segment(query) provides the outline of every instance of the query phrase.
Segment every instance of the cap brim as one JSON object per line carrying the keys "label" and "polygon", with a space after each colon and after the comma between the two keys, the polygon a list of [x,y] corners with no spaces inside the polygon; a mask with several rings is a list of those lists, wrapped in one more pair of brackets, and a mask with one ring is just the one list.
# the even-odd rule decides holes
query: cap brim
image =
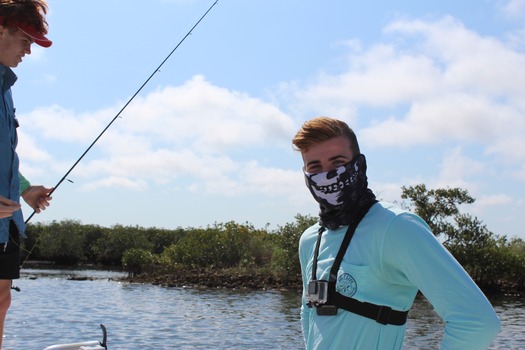
{"label": "cap brim", "polygon": [[19,31],[20,30],[34,40],[35,43],[41,46],[46,48],[51,46],[52,45],[52,41],[47,38],[42,34],[37,31],[34,27],[24,26],[18,26]]}

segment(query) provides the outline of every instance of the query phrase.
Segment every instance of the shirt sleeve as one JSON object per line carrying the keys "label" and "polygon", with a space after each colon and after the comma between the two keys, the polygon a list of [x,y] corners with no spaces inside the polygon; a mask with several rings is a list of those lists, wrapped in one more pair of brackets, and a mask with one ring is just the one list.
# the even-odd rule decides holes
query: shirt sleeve
{"label": "shirt sleeve", "polygon": [[306,254],[304,250],[305,242],[305,234],[303,234],[300,240],[299,245],[299,257],[301,269],[303,288],[302,293],[301,316],[301,324],[305,345],[307,342],[309,331],[309,324],[311,308],[306,305],[306,285],[308,278],[307,266],[309,258],[309,254]]}
{"label": "shirt sleeve", "polygon": [[30,183],[19,171],[20,185],[20,195],[28,188],[32,185]]}
{"label": "shirt sleeve", "polygon": [[307,343],[308,336],[309,332],[309,323],[311,308],[308,307],[304,302],[304,295],[303,297],[303,302],[301,308],[301,324],[303,336],[305,344]]}
{"label": "shirt sleeve", "polygon": [[414,214],[402,214],[395,218],[385,238],[384,246],[385,262],[390,267],[385,267],[385,272],[389,268],[397,269],[400,275],[405,276],[406,282],[415,285],[431,303],[437,313],[445,323],[444,334],[440,349],[452,350],[486,349],[500,330],[500,321],[492,306],[483,293],[462,267],[434,236],[424,221]]}

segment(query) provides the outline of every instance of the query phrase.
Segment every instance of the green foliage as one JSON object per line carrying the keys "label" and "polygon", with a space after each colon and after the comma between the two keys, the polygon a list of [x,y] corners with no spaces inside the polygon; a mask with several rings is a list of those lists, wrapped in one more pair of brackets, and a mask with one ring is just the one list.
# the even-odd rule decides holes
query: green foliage
{"label": "green foliage", "polygon": [[86,236],[82,229],[80,222],[72,220],[67,220],[60,223],[54,221],[49,225],[42,227],[39,233],[39,251],[41,259],[49,260],[61,265],[71,265],[86,260],[84,249],[86,240]]}
{"label": "green foliage", "polygon": [[525,290],[524,286],[525,284],[525,241],[518,238],[513,238],[506,247],[506,254],[508,257],[508,263],[509,265],[507,270],[509,275],[508,277],[511,281],[515,281],[517,286],[521,290]]}
{"label": "green foliage", "polygon": [[82,225],[79,221],[71,220],[65,220],[60,222],[54,221],[50,224],[45,225],[41,223],[33,224],[28,224],[26,231],[27,238],[23,241],[25,256],[23,256],[23,260],[29,255],[30,259],[35,260],[39,260],[52,261],[58,264],[74,264],[80,262],[92,262],[96,261],[96,257],[90,248],[104,233],[105,229],[97,225]]}
{"label": "green foliage", "polygon": [[523,291],[525,279],[525,253],[521,251],[516,252],[516,247],[524,244],[523,240],[516,238],[508,242],[505,236],[488,240],[478,246],[468,246],[464,244],[458,245],[446,245],[451,252],[483,290],[499,291],[503,290],[516,291]]}
{"label": "green foliage", "polygon": [[428,223],[434,235],[439,236],[442,234],[447,235],[455,230],[451,225],[450,219],[459,214],[458,205],[465,204],[471,204],[476,200],[469,195],[467,190],[456,188],[428,190],[424,184],[419,185],[408,187],[402,186],[402,190],[401,199],[410,199],[412,203],[408,207],[413,209],[415,213]]}
{"label": "green foliage", "polygon": [[221,266],[220,262],[221,258],[221,241],[218,231],[209,229],[194,229],[176,243],[167,248],[162,255],[165,261],[172,265],[182,265],[190,267],[199,267],[212,266],[217,263]]}
{"label": "green foliage", "polygon": [[[279,227],[273,233],[263,229],[256,229],[249,223],[240,224],[233,222],[219,223],[203,228],[193,228],[170,230],[156,228],[128,227],[118,225],[108,228],[92,225],[81,225],[79,221],[69,220],[47,224],[28,224],[27,237],[24,243],[26,254],[31,250],[30,259],[52,261],[58,264],[88,263],[123,267],[132,275],[158,268],[168,271],[174,268],[232,269],[257,273],[271,274],[284,282],[300,280],[300,266],[298,256],[299,239],[305,230],[317,222],[316,217],[297,214],[294,221]],[[458,188],[429,190],[422,184],[412,187],[402,187],[402,198],[410,200],[409,206],[429,224],[436,236],[442,236],[444,244],[469,273],[482,289],[514,290],[523,291],[525,279],[525,242],[521,239],[496,236],[478,218],[459,212],[460,205],[475,202],[468,192]]]}
{"label": "green foliage", "polygon": [[133,227],[125,227],[121,225],[114,225],[111,229],[107,230],[97,240],[92,247],[92,252],[96,257],[96,261],[104,265],[117,266],[121,264],[124,253],[128,250],[134,248],[141,248],[150,251],[153,249],[153,244],[147,239],[146,232],[144,229],[137,226]]}
{"label": "green foliage", "polygon": [[469,273],[473,279],[481,283],[486,280],[494,280],[498,270],[499,253],[494,235],[478,219],[466,214],[460,214],[455,217],[456,229],[448,233],[448,239],[445,244],[449,250]]}
{"label": "green foliage", "polygon": [[205,229],[194,229],[190,231],[175,244],[172,245],[164,251],[162,259],[172,265],[182,265],[192,267],[214,267],[221,268],[243,266],[259,266],[269,259],[271,247],[267,244],[267,232],[254,229],[252,225],[244,224],[244,225],[233,222],[229,222],[224,224],[216,224]]}
{"label": "green foliage", "polygon": [[435,234],[444,236],[444,244],[480,287],[486,290],[500,290],[511,286],[515,290],[523,290],[525,277],[525,243],[520,239],[513,239],[508,242],[506,237],[500,237],[488,230],[481,220],[468,214],[459,213],[459,205],[472,203],[476,201],[466,191],[459,188],[428,190],[424,184],[411,187],[402,187],[402,198],[411,200],[411,208],[428,223]]}
{"label": "green foliage", "polygon": [[450,247],[457,247],[463,251],[468,256],[475,256],[477,251],[493,246],[494,242],[494,236],[480,220],[467,214],[459,214],[455,217],[456,229],[449,231],[447,235],[449,239],[444,243]]}
{"label": "green foliage", "polygon": [[298,255],[298,246],[300,237],[305,230],[317,222],[317,218],[310,216],[305,216],[298,214],[296,214],[294,223],[289,223],[279,228],[276,233],[277,234],[276,245],[272,259],[272,268],[278,275],[284,277],[297,275],[301,273]]}
{"label": "green foliage", "polygon": [[186,233],[185,229],[180,228],[173,230],[162,229],[153,227],[145,230],[145,234],[147,238],[153,245],[153,254],[161,254],[164,250],[166,248],[178,242]]}
{"label": "green foliage", "polygon": [[131,276],[136,275],[141,273],[144,267],[150,265],[154,262],[154,258],[153,254],[149,251],[145,249],[139,248],[131,248],[126,251],[123,256],[122,261],[122,265]]}
{"label": "green foliage", "polygon": [[98,225],[82,225],[82,231],[85,237],[83,249],[83,252],[87,261],[92,262],[97,262],[97,257],[96,253],[92,248],[93,244],[99,240],[107,231],[107,229]]}
{"label": "green foliage", "polygon": [[40,223],[35,224],[29,223],[26,229],[26,239],[22,240],[21,243],[23,249],[21,251],[22,257],[22,261],[24,261],[29,257],[33,260],[45,260],[41,257],[40,250],[40,242],[39,238],[41,237],[43,233],[48,227]]}

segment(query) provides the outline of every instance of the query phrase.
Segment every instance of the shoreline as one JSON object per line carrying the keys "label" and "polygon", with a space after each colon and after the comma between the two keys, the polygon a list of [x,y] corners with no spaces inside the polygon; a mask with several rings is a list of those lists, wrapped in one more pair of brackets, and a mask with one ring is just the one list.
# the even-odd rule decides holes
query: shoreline
{"label": "shoreline", "polygon": [[[216,269],[206,268],[179,268],[167,270],[154,268],[139,274],[131,274],[119,268],[108,266],[81,265],[71,266],[60,266],[49,262],[29,261],[24,264],[23,269],[81,270],[108,271],[118,272],[129,275],[111,279],[121,281],[121,282],[147,284],[169,287],[179,287],[229,289],[256,290],[272,290],[296,292],[302,293],[302,281],[300,275],[293,275],[286,278],[278,277],[266,270],[231,268]],[[516,285],[485,285],[479,287],[489,299],[494,297],[505,296],[524,297],[525,293]],[[83,277],[78,280],[86,279]]]}
{"label": "shoreline", "polygon": [[246,271],[239,272],[238,270],[228,269],[203,269],[179,269],[168,272],[161,272],[145,273],[124,278],[121,280],[130,283],[140,283],[156,285],[167,287],[181,287],[204,288],[229,289],[260,290],[273,290],[297,292],[301,292],[302,288],[301,276],[294,276],[285,280],[263,272],[257,271],[250,272]]}
{"label": "shoreline", "polygon": [[[39,261],[28,261],[24,264],[23,269],[81,271],[89,270],[118,272],[129,275],[111,279],[129,283],[149,284],[167,287],[181,287],[229,289],[260,290],[273,290],[297,292],[301,292],[302,288],[301,275],[294,276],[284,279],[267,272],[255,269],[254,270],[234,268],[213,269],[207,268],[196,268],[192,269],[182,268],[170,269],[169,271],[158,269],[153,269],[137,274],[132,274],[121,269],[109,266],[81,265],[72,266],[56,265],[54,263]],[[67,278],[74,280],[85,280],[86,276],[77,276],[73,275]]]}

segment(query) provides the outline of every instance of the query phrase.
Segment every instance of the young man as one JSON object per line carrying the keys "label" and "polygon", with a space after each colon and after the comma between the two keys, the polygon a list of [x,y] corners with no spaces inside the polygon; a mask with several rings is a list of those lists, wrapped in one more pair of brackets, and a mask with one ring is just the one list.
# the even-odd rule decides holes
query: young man
{"label": "young man", "polygon": [[303,302],[301,312],[303,332],[307,349],[331,349],[402,349],[406,317],[418,291],[422,292],[446,324],[441,349],[486,349],[500,329],[500,322],[488,300],[460,265],[436,239],[425,222],[414,214],[398,209],[390,204],[377,201],[367,182],[365,156],[361,154],[356,136],[346,123],[332,118],[320,117],[306,122],[295,136],[292,143],[302,155],[307,186],[320,206],[320,222],[306,230],[300,238],[299,251],[303,282]]}
{"label": "young man", "polygon": [[19,279],[20,269],[20,235],[24,234],[25,226],[20,206],[20,195],[37,213],[49,206],[50,194],[52,189],[41,186],[31,186],[27,180],[19,173],[19,161],[16,151],[18,122],[16,118],[11,92],[11,87],[15,82],[17,78],[11,69],[18,66],[24,56],[31,53],[31,46],[34,42],[43,47],[49,47],[53,43],[45,37],[47,33],[47,23],[44,17],[47,11],[47,3],[43,0],[0,0],[0,85],[1,89],[0,108],[0,348],[1,348],[5,317],[11,302],[11,289],[12,279]]}

